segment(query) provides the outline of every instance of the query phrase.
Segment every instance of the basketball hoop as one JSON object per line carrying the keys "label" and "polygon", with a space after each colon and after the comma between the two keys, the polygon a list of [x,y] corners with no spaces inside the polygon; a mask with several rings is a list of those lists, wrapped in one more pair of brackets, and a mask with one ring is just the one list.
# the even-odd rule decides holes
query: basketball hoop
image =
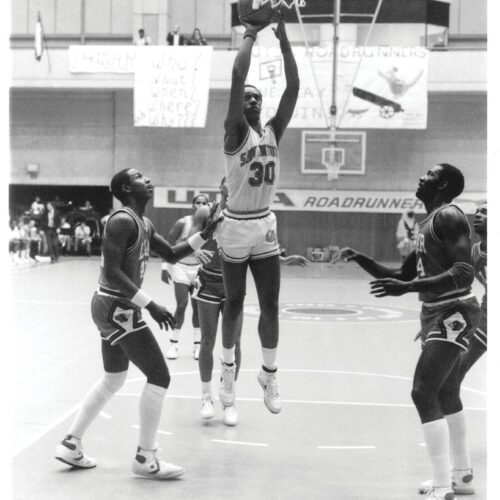
{"label": "basketball hoop", "polygon": [[334,181],[338,179],[339,172],[341,168],[341,163],[338,163],[334,161],[324,164],[324,165],[327,171],[327,179],[330,181]]}
{"label": "basketball hoop", "polygon": [[325,168],[327,173],[327,179],[330,181],[337,181],[341,167],[345,164],[345,152],[344,148],[331,147],[327,147],[322,149],[322,164]]}

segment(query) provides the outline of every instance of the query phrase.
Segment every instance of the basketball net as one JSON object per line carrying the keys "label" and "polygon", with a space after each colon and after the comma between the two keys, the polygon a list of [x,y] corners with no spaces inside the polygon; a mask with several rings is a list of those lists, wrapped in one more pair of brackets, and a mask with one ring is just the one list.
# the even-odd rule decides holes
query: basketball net
{"label": "basketball net", "polygon": [[322,153],[322,163],[326,170],[327,174],[327,181],[333,181],[334,183],[332,187],[335,189],[335,182],[338,178],[341,167],[345,164],[345,152],[343,148],[330,147],[328,148],[323,148]]}
{"label": "basketball net", "polygon": [[265,5],[263,4],[270,2],[272,7],[272,8],[276,8],[280,6],[283,6],[289,9],[292,9],[295,5],[300,8],[302,8],[306,6],[306,1],[304,0],[261,0],[261,5]]}

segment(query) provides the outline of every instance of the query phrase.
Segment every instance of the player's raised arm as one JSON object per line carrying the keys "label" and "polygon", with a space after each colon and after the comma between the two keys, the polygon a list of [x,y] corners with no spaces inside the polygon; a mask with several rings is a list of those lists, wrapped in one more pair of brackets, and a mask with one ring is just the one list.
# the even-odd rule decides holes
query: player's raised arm
{"label": "player's raised arm", "polygon": [[277,142],[279,142],[293,115],[297,100],[300,86],[300,82],[297,65],[289,42],[287,36],[282,12],[280,12],[277,28],[273,30],[280,43],[280,46],[283,57],[286,81],[286,88],[281,98],[276,115],[269,122],[274,130]]}
{"label": "player's raised arm", "polygon": [[232,80],[228,110],[224,124],[225,131],[224,148],[226,152],[230,153],[236,150],[243,142],[248,132],[248,124],[244,116],[244,93],[245,83],[250,65],[252,49],[257,36],[258,32],[263,29],[266,25],[259,26],[246,23],[243,23],[246,29],[243,40],[234,62],[232,74]]}

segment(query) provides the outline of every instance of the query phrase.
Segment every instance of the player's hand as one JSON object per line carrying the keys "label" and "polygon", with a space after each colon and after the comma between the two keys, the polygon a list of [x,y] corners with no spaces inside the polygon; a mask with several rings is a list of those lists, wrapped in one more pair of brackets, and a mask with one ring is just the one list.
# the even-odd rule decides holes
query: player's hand
{"label": "player's hand", "polygon": [[202,264],[207,264],[212,260],[214,253],[214,252],[209,250],[203,249],[197,250],[199,251],[194,252],[194,254],[199,262]]}
{"label": "player's hand", "polygon": [[168,270],[163,269],[161,272],[161,280],[167,284],[169,284],[172,278]]}
{"label": "player's hand", "polygon": [[277,27],[272,29],[277,39],[281,42],[288,41],[287,35],[286,32],[283,13],[281,9],[277,9],[277,13],[273,19],[275,22],[277,18]]}
{"label": "player's hand", "polygon": [[416,335],[414,339],[414,341],[416,341],[422,337],[422,331],[419,331]]}
{"label": "player's hand", "polygon": [[209,239],[214,233],[217,226],[223,219],[222,210],[221,211],[218,201],[212,205],[212,206],[207,220],[203,229],[200,234],[204,239]]}
{"label": "player's hand", "polygon": [[372,281],[370,283],[371,291],[369,292],[377,297],[394,296],[399,296],[404,294],[408,292],[408,286],[407,282],[400,281],[392,278],[385,278]]}
{"label": "player's hand", "polygon": [[240,20],[242,24],[245,28],[245,32],[248,33],[252,34],[256,37],[257,33],[268,26],[273,22],[273,18],[271,18],[267,23],[263,24],[257,24],[259,25],[248,23],[249,22],[244,22]]}
{"label": "player's hand", "polygon": [[341,249],[338,255],[338,259],[342,259],[346,262],[348,262],[352,260],[356,260],[359,254],[360,253],[351,248],[347,247]]}
{"label": "player's hand", "polygon": [[165,330],[168,330],[168,328],[174,329],[177,325],[175,320],[172,314],[163,306],[156,304],[153,300],[146,307],[146,308],[152,317],[159,325],[162,330],[165,326]]}
{"label": "player's hand", "polygon": [[307,258],[299,255],[293,255],[289,257],[290,261],[286,263],[293,265],[298,265],[302,267],[304,267],[311,263],[310,262]]}

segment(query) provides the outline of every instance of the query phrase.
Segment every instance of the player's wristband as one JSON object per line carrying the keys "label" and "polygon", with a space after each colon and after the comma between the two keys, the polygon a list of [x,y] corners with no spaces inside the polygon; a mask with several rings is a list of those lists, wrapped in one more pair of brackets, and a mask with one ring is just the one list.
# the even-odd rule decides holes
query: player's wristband
{"label": "player's wristband", "polygon": [[202,246],[206,243],[207,240],[202,237],[199,231],[193,235],[188,238],[187,242],[191,248],[195,251],[200,250]]}
{"label": "player's wristband", "polygon": [[243,35],[243,39],[248,38],[246,37],[252,38],[255,43],[256,39],[256,36],[253,34],[249,32],[245,32],[244,37]]}
{"label": "player's wristband", "polygon": [[153,300],[141,289],[139,289],[135,295],[131,298],[131,301],[138,306],[142,308],[146,307]]}
{"label": "player's wristband", "polygon": [[168,269],[168,263],[166,262],[162,262],[161,265],[161,270],[163,271],[167,271]]}

